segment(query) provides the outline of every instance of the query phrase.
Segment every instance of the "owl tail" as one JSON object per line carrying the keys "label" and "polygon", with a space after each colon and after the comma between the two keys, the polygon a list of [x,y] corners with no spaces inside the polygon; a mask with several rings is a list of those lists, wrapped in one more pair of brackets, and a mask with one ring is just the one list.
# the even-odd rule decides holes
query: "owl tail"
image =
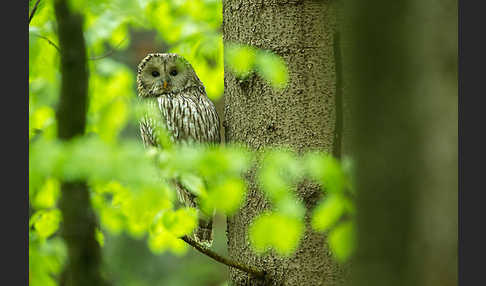
{"label": "owl tail", "polygon": [[212,231],[212,218],[200,218],[199,220],[199,224],[195,231],[194,230],[194,235],[195,241],[208,248],[210,248],[212,244],[213,240]]}

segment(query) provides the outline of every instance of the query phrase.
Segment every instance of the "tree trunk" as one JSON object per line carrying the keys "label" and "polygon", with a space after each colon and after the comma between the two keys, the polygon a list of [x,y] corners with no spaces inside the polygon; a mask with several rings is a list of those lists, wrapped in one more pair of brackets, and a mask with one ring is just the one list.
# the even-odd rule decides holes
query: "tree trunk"
{"label": "tree trunk", "polygon": [[353,285],[392,285],[457,285],[457,85],[457,10],[456,1],[383,0],[365,1],[352,1],[354,12],[352,38],[348,41],[353,47],[353,68],[355,72],[352,85],[354,150],[356,154],[357,215],[358,229],[358,249],[353,265]]}
{"label": "tree trunk", "polygon": [[[88,72],[86,62],[86,51],[82,27],[82,15],[72,13],[69,9],[67,1],[56,0],[54,4],[58,29],[59,44],[61,53],[61,72],[62,76],[60,100],[57,112],[58,132],[59,139],[66,141],[83,134],[85,129],[88,89]],[[61,285],[72,286],[82,286],[87,285],[94,286],[105,285],[100,273],[101,255],[100,247],[95,238],[96,217],[92,209],[88,189],[85,182],[62,182],[61,188],[62,192],[59,204],[63,219],[62,230],[62,236],[66,243],[68,251],[67,264],[61,277]]]}
{"label": "tree trunk", "polygon": [[[277,1],[273,0],[253,1],[233,1],[223,0],[223,41],[250,45],[259,48],[273,51],[285,60],[289,71],[289,85],[282,91],[273,90],[266,82],[256,75],[251,76],[243,82],[238,82],[232,74],[226,70],[224,75],[225,89],[225,118],[224,122],[226,142],[236,142],[243,143],[255,150],[271,146],[288,146],[299,152],[316,149],[332,153],[335,149],[335,109],[336,77],[333,39],[335,22],[333,10],[329,1]],[[295,255],[285,259],[273,253],[260,256],[254,253],[250,247],[247,234],[249,225],[257,215],[270,206],[255,183],[255,168],[248,176],[248,189],[247,200],[237,214],[228,218],[227,229],[229,254],[233,260],[258,267],[266,271],[270,281],[259,281],[238,270],[230,269],[230,279],[233,285],[337,285],[342,279],[342,269],[331,259],[327,246],[325,236],[312,231],[309,222],[309,215],[306,215],[306,232]],[[298,192],[308,210],[312,209],[321,197],[321,190],[315,185],[304,183],[299,185]]]}

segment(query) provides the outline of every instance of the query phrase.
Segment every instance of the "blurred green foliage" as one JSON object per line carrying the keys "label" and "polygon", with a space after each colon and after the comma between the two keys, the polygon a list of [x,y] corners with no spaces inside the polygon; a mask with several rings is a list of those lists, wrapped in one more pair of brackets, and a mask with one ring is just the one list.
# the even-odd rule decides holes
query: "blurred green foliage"
{"label": "blurred green foliage", "polygon": [[[180,207],[171,181],[178,180],[200,198],[202,210],[209,214],[233,215],[239,208],[246,198],[246,183],[242,176],[259,160],[255,154],[240,146],[225,145],[216,147],[188,146],[172,146],[165,133],[158,136],[165,149],[143,149],[135,123],[141,114],[148,112],[136,99],[135,80],[136,69],[115,57],[101,56],[113,49],[118,52],[129,51],[133,31],[156,31],[158,39],[168,48],[159,52],[176,52],[188,59],[205,85],[208,96],[216,101],[223,94],[223,68],[224,64],[241,79],[255,71],[275,88],[283,88],[289,82],[285,62],[277,55],[250,47],[227,43],[223,63],[223,45],[221,33],[222,3],[216,0],[166,1],[144,0],[71,0],[71,6],[85,16],[84,29],[90,60],[88,60],[90,79],[86,135],[69,142],[59,142],[56,138],[56,122],[55,113],[60,87],[59,56],[54,13],[51,1],[42,1],[29,27],[29,196],[31,216],[29,222],[29,275],[31,285],[57,285],[56,280],[66,260],[65,247],[58,234],[63,221],[56,204],[60,196],[60,181],[86,180],[90,188],[92,203],[101,224],[95,237],[102,247],[111,249],[114,237],[131,237],[137,241],[143,240],[153,253],[160,254],[170,252],[179,257],[187,252],[187,245],[177,237],[191,233],[197,224],[197,211]],[[331,157],[321,153],[313,153],[299,156],[288,150],[273,150],[264,154],[258,174],[258,181],[273,207],[255,219],[249,230],[250,240],[255,251],[262,253],[271,249],[282,255],[291,255],[298,246],[304,230],[305,208],[295,192],[296,185],[304,179],[315,180],[328,194],[312,213],[312,227],[318,231],[328,231],[332,249],[339,260],[344,261],[352,252],[354,243],[351,219],[354,214],[350,170]],[[148,282],[135,282],[125,274],[118,274],[127,280],[116,285],[152,285]],[[175,279],[172,285],[184,285],[183,280]]]}
{"label": "blurred green foliage", "polygon": [[234,43],[225,43],[225,61],[230,70],[240,79],[244,79],[249,76],[252,72],[256,72],[264,79],[271,84],[273,88],[280,89],[285,88],[288,82],[288,74],[287,67],[283,59],[277,55],[268,51],[257,49],[253,47]]}

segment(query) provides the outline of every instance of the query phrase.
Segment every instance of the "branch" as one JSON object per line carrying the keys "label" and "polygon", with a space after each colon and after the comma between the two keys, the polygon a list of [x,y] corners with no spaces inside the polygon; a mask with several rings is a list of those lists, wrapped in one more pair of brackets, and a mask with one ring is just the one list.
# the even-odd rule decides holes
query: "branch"
{"label": "branch", "polygon": [[37,34],[33,33],[33,35],[45,40],[51,45],[55,48],[56,48],[57,51],[60,52],[60,48],[53,42],[48,38],[44,36]]}
{"label": "branch", "polygon": [[[124,41],[127,38],[124,38],[121,42],[116,45],[115,48],[102,55],[91,57],[88,58],[88,60],[98,60],[109,56],[115,52],[116,51],[115,49],[119,47]],[[52,41],[48,38],[44,36],[34,33],[31,34],[45,40],[51,45],[59,52],[60,52],[60,48]]]}
{"label": "branch", "polygon": [[40,0],[37,0],[29,16],[29,23],[28,21],[29,25],[37,9],[40,2]]}
{"label": "branch", "polygon": [[217,261],[226,265],[240,270],[248,273],[260,279],[265,279],[265,272],[257,269],[251,266],[242,265],[227,258],[223,257],[211,250],[202,246],[198,243],[192,239],[187,236],[184,236],[180,238],[200,252],[208,256]]}
{"label": "branch", "polygon": [[98,60],[109,56],[115,52],[121,45],[126,39],[126,37],[125,37],[112,49],[103,55],[96,56],[88,58],[90,60]]}

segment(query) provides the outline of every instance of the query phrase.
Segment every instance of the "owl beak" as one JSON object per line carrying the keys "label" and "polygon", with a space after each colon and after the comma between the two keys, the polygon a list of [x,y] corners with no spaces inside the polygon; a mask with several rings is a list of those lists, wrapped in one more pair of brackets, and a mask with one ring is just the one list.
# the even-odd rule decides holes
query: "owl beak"
{"label": "owl beak", "polygon": [[167,81],[164,80],[163,83],[163,88],[166,89],[168,85]]}

